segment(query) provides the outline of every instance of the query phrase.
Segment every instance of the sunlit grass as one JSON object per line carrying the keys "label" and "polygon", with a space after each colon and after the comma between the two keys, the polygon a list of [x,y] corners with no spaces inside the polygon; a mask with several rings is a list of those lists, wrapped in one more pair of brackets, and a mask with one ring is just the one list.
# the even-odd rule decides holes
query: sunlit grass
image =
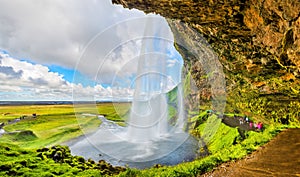
{"label": "sunlit grass", "polygon": [[[98,115],[105,115],[107,119],[113,120],[121,124],[124,122],[129,111],[130,104],[126,103],[102,103],[104,104],[86,105],[33,105],[11,106],[0,106],[0,120],[6,123],[10,120],[16,119],[22,116],[27,116],[19,122],[13,124],[9,124],[4,127],[5,131],[11,133],[1,136],[0,142],[5,142],[15,144],[21,147],[30,148],[35,148],[57,144],[59,144],[87,133],[94,132],[101,123],[97,116]],[[20,139],[16,139],[17,132],[28,130],[33,132],[37,139],[25,141],[21,141]],[[32,117],[33,113],[37,114],[36,118]]]}
{"label": "sunlit grass", "polygon": [[[32,148],[33,147],[40,147],[55,144],[61,143],[68,140],[79,136],[83,134],[77,120],[75,114],[67,115],[54,115],[46,115],[36,117],[38,118],[25,119],[17,123],[5,126],[5,130],[8,132],[14,132],[18,131],[31,130],[38,138],[37,140],[25,142],[15,141],[12,136],[4,135],[1,139],[0,137],[0,142],[6,140],[7,142],[16,144],[22,147]],[[92,130],[98,127],[101,121],[95,116],[80,118],[85,120],[81,121],[81,125],[87,128]]]}
{"label": "sunlit grass", "polygon": [[[32,177],[39,176],[37,177],[56,176],[67,176],[65,177],[74,176],[80,176],[84,177],[91,176],[103,176],[100,174],[116,174],[124,170],[120,168],[114,168],[105,163],[99,163],[89,160],[85,160],[81,157],[77,156],[72,156],[69,151],[67,147],[59,146],[52,147],[48,148],[37,149],[26,149],[10,144],[4,143],[0,143],[0,177],[11,176],[28,176]],[[59,162],[55,162],[53,154],[57,154],[63,154],[63,158]]]}

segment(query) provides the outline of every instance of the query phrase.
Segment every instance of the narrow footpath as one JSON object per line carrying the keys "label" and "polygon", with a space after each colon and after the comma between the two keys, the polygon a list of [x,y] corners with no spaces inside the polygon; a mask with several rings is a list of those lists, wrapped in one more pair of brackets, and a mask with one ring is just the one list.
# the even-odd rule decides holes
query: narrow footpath
{"label": "narrow footpath", "polygon": [[261,147],[256,151],[244,159],[233,162],[229,162],[221,165],[211,172],[210,172],[200,176],[205,177],[300,177],[300,129],[287,129],[282,132],[278,135],[272,140],[264,146]]}

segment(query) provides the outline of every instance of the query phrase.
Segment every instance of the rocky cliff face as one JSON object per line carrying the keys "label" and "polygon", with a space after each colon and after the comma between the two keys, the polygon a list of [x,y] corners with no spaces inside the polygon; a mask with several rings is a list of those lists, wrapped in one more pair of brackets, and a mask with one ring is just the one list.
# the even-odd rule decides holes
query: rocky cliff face
{"label": "rocky cliff face", "polygon": [[[283,117],[290,120],[292,116],[300,119],[297,109],[300,109],[299,99],[300,97],[300,0],[221,0],[149,0],[145,1],[139,0],[112,0],[114,3],[121,4],[126,8],[135,8],[143,11],[147,13],[157,13],[169,19],[177,19],[187,24],[191,27],[195,29],[205,37],[217,54],[222,64],[226,75],[228,100],[227,111],[237,110],[246,113],[247,111],[255,115],[271,116],[274,120],[279,121]],[[196,81],[199,74],[199,69],[195,68],[193,74]],[[187,62],[191,62],[184,51],[180,51]],[[283,112],[295,110],[295,114],[287,116]]]}

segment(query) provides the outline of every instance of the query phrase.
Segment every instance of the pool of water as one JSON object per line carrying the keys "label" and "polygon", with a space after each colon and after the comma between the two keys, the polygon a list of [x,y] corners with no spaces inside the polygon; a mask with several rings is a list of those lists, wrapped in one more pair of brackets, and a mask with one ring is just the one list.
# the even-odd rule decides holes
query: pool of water
{"label": "pool of water", "polygon": [[126,137],[126,127],[122,127],[111,121],[105,119],[104,117],[100,116],[102,123],[98,130],[91,134],[79,138],[66,143],[70,148],[73,155],[77,155],[82,156],[87,159],[91,158],[96,161],[104,160],[115,166],[127,166],[141,169],[150,167],[156,164],[169,165],[173,165],[187,161],[191,161],[195,159],[199,146],[197,140],[185,132],[178,133],[174,132],[174,133],[145,142],[140,142],[130,141],[130,138]]}

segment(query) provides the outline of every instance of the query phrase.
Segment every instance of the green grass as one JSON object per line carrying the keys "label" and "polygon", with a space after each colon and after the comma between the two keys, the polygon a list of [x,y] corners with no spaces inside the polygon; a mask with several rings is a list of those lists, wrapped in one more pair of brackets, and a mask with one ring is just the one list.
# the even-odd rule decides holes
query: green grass
{"label": "green grass", "polygon": [[60,114],[72,114],[74,111],[73,105],[23,105],[21,106],[0,106],[0,122],[5,122],[12,119],[18,118],[21,116],[32,116],[33,113],[35,113],[39,115]]}
{"label": "green grass", "polygon": [[[91,160],[85,160],[81,157],[77,156],[72,156],[68,148],[63,146],[55,146],[50,148],[34,149],[29,150],[21,148],[15,145],[4,143],[0,143],[0,176],[23,176],[34,177],[63,176],[95,176],[93,177],[108,175],[117,174],[121,171],[124,171],[124,168],[114,167],[104,162],[100,162],[98,163]],[[55,154],[60,158],[55,159]]]}
{"label": "green grass", "polygon": [[[3,122],[21,117],[22,116],[27,116],[26,118],[14,124],[7,125],[4,127],[5,131],[12,133],[6,134],[0,138],[0,142],[5,142],[28,148],[35,148],[57,144],[59,144],[84,134],[85,133],[89,133],[95,130],[102,122],[95,116],[99,114],[105,115],[109,119],[118,122],[119,124],[123,124],[129,112],[129,103],[102,103],[104,104],[90,105],[40,105],[8,106],[0,106],[0,120]],[[32,138],[25,136],[18,138],[20,131],[31,131],[36,138]],[[36,113],[38,117],[33,118],[31,113]],[[90,115],[84,115],[86,114],[92,114]]]}
{"label": "green grass", "polygon": [[[68,140],[79,136],[83,134],[80,125],[88,129],[92,130],[99,126],[100,122],[97,117],[79,118],[84,120],[80,120],[81,125],[74,114],[66,115],[53,114],[51,115],[43,115],[36,118],[26,119],[14,124],[7,125],[4,129],[8,132],[12,132],[11,134],[6,134],[0,138],[0,142],[7,142],[18,145],[22,147],[33,148],[51,145],[61,143]],[[32,131],[37,138],[30,140],[26,141],[22,140],[16,138],[17,134],[13,132],[23,131],[28,130]]]}
{"label": "green grass", "polygon": [[[25,150],[11,144],[1,143],[0,148],[1,153],[0,154],[1,161],[0,162],[0,176],[50,176],[54,173],[58,173],[61,171],[68,171],[65,169],[69,169],[69,167],[63,164],[55,164],[53,160],[46,160],[42,161],[36,154],[34,150]],[[78,174],[79,170],[73,169],[75,170],[69,170],[64,176],[71,176],[75,174]]]}
{"label": "green grass", "polygon": [[[112,174],[117,173],[119,169],[116,169],[105,163],[98,164],[91,161],[86,161],[81,157],[73,157],[69,154],[62,162],[57,163],[51,158],[52,150],[44,154],[39,154],[33,149],[59,144],[81,135],[94,131],[101,123],[96,115],[100,114],[104,115],[109,119],[121,122],[124,122],[124,115],[128,114],[129,104],[122,103],[115,105],[107,103],[108,104],[88,105],[43,105],[5,106],[0,106],[0,121],[6,123],[9,121],[23,116],[27,117],[16,123],[7,125],[3,128],[9,133],[4,135],[0,138],[0,176],[101,176],[107,174]],[[36,118],[31,117],[33,113],[37,114]]]}

